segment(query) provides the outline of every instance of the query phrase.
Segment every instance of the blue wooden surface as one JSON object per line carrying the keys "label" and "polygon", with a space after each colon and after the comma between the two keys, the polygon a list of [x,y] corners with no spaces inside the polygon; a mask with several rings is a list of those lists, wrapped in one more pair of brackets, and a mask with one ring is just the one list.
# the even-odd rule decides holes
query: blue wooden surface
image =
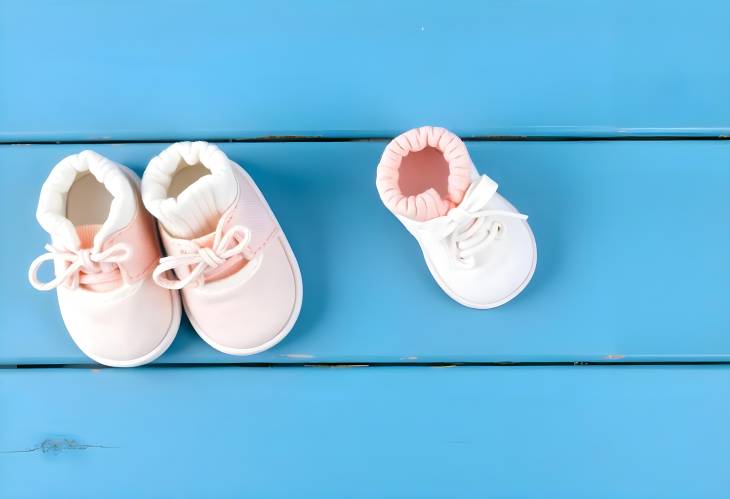
{"label": "blue wooden surface", "polygon": [[[0,252],[0,498],[123,497],[407,497],[730,498],[730,366],[644,367],[391,367],[337,368],[224,366],[180,368],[169,363],[420,363],[425,362],[730,361],[730,141],[594,142],[481,142],[468,144],[478,167],[501,183],[501,191],[530,217],[540,252],[533,284],[512,303],[492,311],[467,310],[448,299],[431,280],[414,241],[380,203],[374,188],[374,169],[385,142],[223,144],[224,151],[249,169],[276,211],[302,266],[306,291],[302,317],[290,336],[275,349],[246,359],[218,354],[197,338],[187,323],[158,366],[130,370],[49,368],[13,369],[16,364],[88,364],[66,334],[52,294],[35,293],[26,282],[26,267],[47,240],[33,218],[40,185],[54,163],[93,141],[178,140],[188,138],[244,139],[290,135],[313,137],[389,137],[415,125],[439,124],[466,136],[597,137],[660,136],[730,136],[730,3],[724,0],[670,1],[531,0],[359,2],[141,1],[124,2],[0,0],[0,143],[74,141],[79,145],[0,146],[0,229],[11,236]],[[93,145],[94,149],[139,171],[167,144]]]}
{"label": "blue wooden surface", "polygon": [[438,123],[465,135],[541,135],[730,134],[730,64],[726,63],[730,45],[730,3],[725,0],[646,0],[576,0],[458,1],[450,2],[421,0],[350,2],[160,1],[132,0],[127,2],[0,0],[0,141],[44,140],[234,138],[274,135],[355,136],[391,135],[424,123]]}
{"label": "blue wooden surface", "polygon": [[224,368],[105,370],[72,369],[0,370],[0,497],[17,499],[46,497],[65,498],[292,498],[546,498],[727,498],[730,490],[730,367],[696,367],[424,368]]}
{"label": "blue wooden surface", "polygon": [[[212,350],[193,333],[187,323],[162,362],[378,362],[608,361],[730,360],[730,141],[668,141],[660,142],[591,142],[469,143],[477,167],[501,183],[501,191],[529,216],[538,242],[539,260],[535,277],[525,292],[508,305],[489,311],[467,309],[450,300],[431,279],[416,244],[380,202],[374,184],[375,168],[385,143],[222,144],[224,151],[249,169],[279,217],[301,264],[306,292],[301,318],[286,341],[264,353],[248,357],[231,357]],[[42,250],[46,236],[33,219],[39,187],[52,166],[63,157],[83,147],[67,146],[0,146],[0,164],[13,174],[13,181],[1,183],[0,210],[14,214],[0,220],[1,233],[22,235],[0,249],[0,364],[89,363],[64,331],[53,293],[38,293],[26,283],[27,264]],[[98,146],[96,150],[139,171],[165,144]]]}

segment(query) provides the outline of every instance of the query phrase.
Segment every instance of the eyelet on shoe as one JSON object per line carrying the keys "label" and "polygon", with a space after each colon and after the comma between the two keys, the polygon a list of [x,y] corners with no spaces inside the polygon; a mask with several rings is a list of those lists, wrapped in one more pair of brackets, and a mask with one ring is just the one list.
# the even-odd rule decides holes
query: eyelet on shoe
{"label": "eyelet on shoe", "polygon": [[493,226],[494,229],[496,233],[495,238],[495,239],[499,239],[503,236],[504,232],[504,226],[499,222],[495,222]]}

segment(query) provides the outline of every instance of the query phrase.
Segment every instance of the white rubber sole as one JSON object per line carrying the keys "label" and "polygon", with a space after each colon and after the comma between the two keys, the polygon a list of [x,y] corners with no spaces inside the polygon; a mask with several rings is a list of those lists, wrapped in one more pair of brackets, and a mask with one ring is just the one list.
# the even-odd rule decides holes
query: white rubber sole
{"label": "white rubber sole", "polygon": [[80,348],[85,355],[100,364],[110,367],[135,367],[147,364],[152,362],[158,358],[170,347],[178,332],[182,314],[182,310],[179,292],[173,292],[172,295],[172,319],[169,327],[165,335],[159,344],[150,352],[139,358],[121,361],[108,359],[94,355]]}
{"label": "white rubber sole", "polygon": [[259,188],[247,172],[241,166],[236,164],[240,172],[251,185],[275,222],[279,232],[278,239],[284,249],[295,279],[295,302],[290,317],[280,332],[275,336],[260,345],[243,349],[231,347],[218,343],[204,333],[191,314],[187,314],[192,326],[201,338],[211,347],[223,353],[239,356],[253,355],[269,349],[281,342],[291,331],[299,316],[303,300],[303,283],[299,266],[292,249],[277,219]]}

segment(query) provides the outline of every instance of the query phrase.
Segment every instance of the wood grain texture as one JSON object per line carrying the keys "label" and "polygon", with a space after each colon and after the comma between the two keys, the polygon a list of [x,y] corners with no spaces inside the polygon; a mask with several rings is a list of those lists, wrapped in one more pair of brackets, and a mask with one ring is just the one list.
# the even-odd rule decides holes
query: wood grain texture
{"label": "wood grain texture", "polygon": [[[257,356],[235,357],[217,353],[201,341],[185,323],[175,343],[159,362],[440,362],[727,361],[730,357],[730,231],[730,142],[715,141],[468,143],[476,166],[499,182],[501,192],[529,217],[538,243],[539,258],[535,278],[523,294],[505,306],[489,311],[467,309],[450,300],[433,282],[414,240],[381,204],[374,185],[375,167],[385,143],[222,144],[224,151],[247,168],[268,198],[294,248],[304,275],[304,303],[301,318],[288,338],[278,346]],[[0,146],[0,166],[12,173],[0,186],[0,209],[9,215],[0,220],[1,233],[16,235],[0,251],[0,364],[88,363],[69,338],[59,316],[54,294],[36,292],[25,282],[28,263],[43,250],[46,237],[33,218],[41,183],[54,163],[82,146]],[[164,144],[97,146],[95,150],[140,172]]]}
{"label": "wood grain texture", "polygon": [[391,136],[411,127],[427,124],[443,125],[463,135],[595,136],[600,135],[730,135],[730,65],[726,62],[730,44],[730,3],[724,0],[653,0],[638,2],[631,0],[500,1],[460,0],[448,3],[427,0],[346,2],[332,0],[267,2],[216,0],[97,2],[92,0],[38,1],[0,0],[0,137],[1,141],[218,138],[242,138],[274,135],[337,136]]}

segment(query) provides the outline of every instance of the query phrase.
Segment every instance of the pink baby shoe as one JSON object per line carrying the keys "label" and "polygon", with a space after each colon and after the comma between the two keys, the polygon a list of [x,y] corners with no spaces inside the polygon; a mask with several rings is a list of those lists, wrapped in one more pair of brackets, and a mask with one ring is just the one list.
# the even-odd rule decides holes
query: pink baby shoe
{"label": "pink baby shoe", "polygon": [[277,344],[289,333],[298,317],[302,301],[302,282],[299,267],[289,244],[268,204],[252,179],[241,167],[229,159],[217,146],[203,142],[180,142],[172,145],[151,161],[143,176],[142,189],[144,202],[149,211],[158,219],[163,244],[169,256],[163,258],[154,273],[156,282],[167,289],[182,289],[184,307],[195,330],[212,347],[222,352],[235,355],[249,355],[263,351]]}
{"label": "pink baby shoe", "polygon": [[[130,170],[92,151],[87,150],[64,159],[54,167],[42,188],[37,213],[38,222],[50,235],[52,243],[45,246],[48,252],[35,260],[29,268],[29,280],[36,289],[45,291],[56,288],[59,305],[64,322],[73,340],[87,356],[101,364],[118,367],[132,367],[152,362],[166,350],[176,336],[181,316],[180,300],[177,292],[161,288],[153,281],[152,272],[160,257],[160,248],[153,218],[143,208],[139,193],[139,178]],[[36,274],[43,262],[54,261],[55,278],[48,282],[41,282]]]}
{"label": "pink baby shoe", "polygon": [[485,309],[502,305],[518,295],[528,284],[535,270],[537,255],[535,239],[524,215],[520,214],[509,202],[497,193],[497,184],[485,175],[479,175],[463,142],[454,134],[443,128],[423,127],[408,131],[392,140],[385,149],[377,169],[376,186],[385,205],[418,241],[431,274],[443,290],[456,301],[468,307]]}

